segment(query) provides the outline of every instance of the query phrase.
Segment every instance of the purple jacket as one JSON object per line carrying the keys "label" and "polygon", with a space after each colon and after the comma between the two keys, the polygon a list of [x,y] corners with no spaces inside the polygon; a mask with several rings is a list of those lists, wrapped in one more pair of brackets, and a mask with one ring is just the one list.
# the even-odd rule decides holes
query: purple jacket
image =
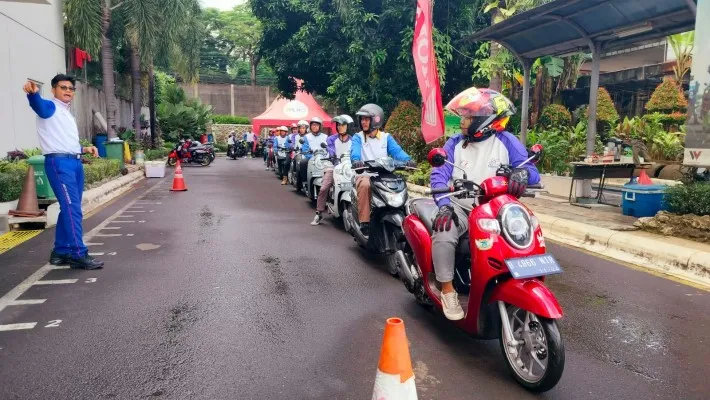
{"label": "purple jacket", "polygon": [[[338,141],[339,139],[339,134],[333,134],[327,138],[326,145],[327,143],[327,150],[329,154],[330,157],[335,159],[335,164],[339,163],[340,160],[337,157],[335,144],[337,139]],[[353,138],[349,135],[347,136],[348,140],[346,141],[349,141]]]}
{"label": "purple jacket", "polygon": [[[510,164],[515,167],[524,161],[529,157],[526,149],[512,133],[504,131],[496,134],[496,138],[502,142],[507,150]],[[430,186],[433,188],[448,187],[453,173],[453,165],[445,164],[440,167],[433,168],[430,177]],[[461,133],[448,139],[443,148],[447,154],[448,161],[457,165],[459,160],[454,160],[455,150],[456,146],[462,141],[464,137]],[[537,184],[540,180],[540,175],[535,165],[531,163],[526,163],[523,167],[529,171],[529,184]],[[436,202],[439,207],[449,204],[450,198],[437,199],[435,198]],[[493,138],[487,139],[492,140]]]}

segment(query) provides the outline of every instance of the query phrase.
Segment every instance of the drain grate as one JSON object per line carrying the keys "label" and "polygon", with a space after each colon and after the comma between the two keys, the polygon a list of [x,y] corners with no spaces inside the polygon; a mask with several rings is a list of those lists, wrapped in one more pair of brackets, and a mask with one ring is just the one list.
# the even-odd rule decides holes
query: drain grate
{"label": "drain grate", "polygon": [[0,255],[24,242],[40,234],[44,230],[27,230],[25,231],[20,231],[10,232],[0,235]]}

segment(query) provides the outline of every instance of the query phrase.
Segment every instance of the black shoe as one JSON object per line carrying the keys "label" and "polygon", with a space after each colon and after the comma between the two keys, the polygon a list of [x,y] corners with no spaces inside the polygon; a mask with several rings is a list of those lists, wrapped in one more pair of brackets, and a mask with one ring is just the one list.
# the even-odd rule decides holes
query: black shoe
{"label": "black shoe", "polygon": [[49,263],[52,265],[57,266],[68,265],[69,261],[71,257],[70,255],[64,255],[58,254],[53,250],[50,255]]}
{"label": "black shoe", "polygon": [[361,233],[365,236],[369,236],[370,223],[361,223],[360,225],[360,229]]}
{"label": "black shoe", "polygon": [[69,264],[72,269],[79,269],[90,270],[99,269],[103,267],[104,263],[103,261],[99,261],[88,255],[86,255],[80,258],[73,258],[73,257],[69,260]]}

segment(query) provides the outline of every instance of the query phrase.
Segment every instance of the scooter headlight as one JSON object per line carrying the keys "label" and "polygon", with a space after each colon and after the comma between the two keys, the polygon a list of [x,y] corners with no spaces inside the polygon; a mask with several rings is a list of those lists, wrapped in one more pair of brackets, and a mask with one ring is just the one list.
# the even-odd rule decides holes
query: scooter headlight
{"label": "scooter headlight", "polygon": [[389,206],[395,208],[401,207],[404,203],[406,199],[407,190],[399,192],[388,192],[382,191],[380,192]]}
{"label": "scooter headlight", "polygon": [[533,238],[533,225],[530,216],[524,207],[517,204],[511,204],[506,206],[501,210],[499,218],[502,232],[509,244],[518,249],[526,249],[532,244]]}

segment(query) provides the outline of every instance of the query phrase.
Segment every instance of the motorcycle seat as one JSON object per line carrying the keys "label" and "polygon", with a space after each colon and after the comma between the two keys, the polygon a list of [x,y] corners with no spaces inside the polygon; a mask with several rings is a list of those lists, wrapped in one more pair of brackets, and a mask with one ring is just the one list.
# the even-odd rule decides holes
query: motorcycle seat
{"label": "motorcycle seat", "polygon": [[433,232],[433,222],[435,217],[438,212],[438,207],[433,199],[427,198],[418,198],[410,201],[410,206],[413,213],[417,215],[424,224],[431,235]]}

